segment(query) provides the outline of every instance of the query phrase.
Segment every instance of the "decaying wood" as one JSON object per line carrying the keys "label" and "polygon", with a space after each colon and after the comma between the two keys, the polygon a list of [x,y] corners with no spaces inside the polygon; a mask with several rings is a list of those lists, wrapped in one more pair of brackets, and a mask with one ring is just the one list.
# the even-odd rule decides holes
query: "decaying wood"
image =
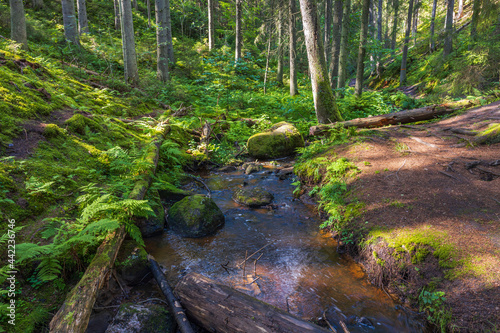
{"label": "decaying wood", "polygon": [[[99,247],[92,261],[79,282],[68,294],[64,303],[50,322],[50,332],[79,333],[85,332],[99,291],[107,282],[122,243],[126,236],[126,232],[124,226],[122,226],[112,233],[110,233]],[[142,200],[145,195],[156,169],[158,163],[160,146],[171,127],[164,126],[162,131],[153,139],[154,144],[148,153],[146,159],[151,162],[151,167],[136,184],[129,196],[129,199]]]}
{"label": "decaying wood", "polygon": [[210,332],[225,333],[269,332],[278,333],[325,333],[330,331],[303,320],[271,305],[263,302],[229,287],[216,282],[199,274],[190,273],[179,281],[174,291],[186,311],[189,318]]}
{"label": "decaying wood", "polygon": [[166,279],[158,264],[155,260],[153,256],[148,255],[148,259],[151,265],[151,269],[155,278],[163,293],[166,298],[171,311],[178,325],[179,330],[183,333],[193,333],[193,330],[180,303],[174,295],[171,288]]}
{"label": "decaying wood", "polygon": [[496,176],[500,176],[500,174],[486,169],[479,167],[477,167],[475,168],[483,172],[491,174]]}
{"label": "decaying wood", "polygon": [[443,171],[437,171],[440,173],[446,176],[456,180],[459,181],[460,181],[458,178],[450,174]]}
{"label": "decaying wood", "polygon": [[471,106],[470,101],[468,105],[466,102],[459,102],[447,105],[437,105],[410,110],[407,110],[378,116],[363,118],[359,118],[351,120],[329,124],[314,126],[310,128],[309,134],[314,136],[327,134],[329,130],[336,126],[340,125],[344,127],[371,128],[381,127],[389,125],[403,124],[432,119],[445,114],[451,113],[457,110]]}

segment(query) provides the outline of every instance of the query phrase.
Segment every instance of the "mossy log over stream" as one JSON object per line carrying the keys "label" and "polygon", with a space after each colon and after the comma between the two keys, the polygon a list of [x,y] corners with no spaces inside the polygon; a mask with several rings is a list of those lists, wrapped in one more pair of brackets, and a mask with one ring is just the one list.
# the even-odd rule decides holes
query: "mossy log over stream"
{"label": "mossy log over stream", "polygon": [[433,119],[439,116],[451,113],[460,109],[472,106],[471,101],[464,100],[449,104],[447,104],[430,106],[416,109],[408,110],[387,114],[371,117],[353,119],[353,120],[346,121],[323,125],[313,126],[310,129],[309,134],[315,136],[328,134],[326,133],[334,127],[340,125],[344,127],[371,128],[381,127],[389,125],[403,124],[420,121]]}
{"label": "mossy log over stream", "polygon": [[[65,301],[50,323],[50,332],[65,333],[84,333],[87,328],[91,313],[99,291],[108,280],[121,245],[126,235],[125,226],[121,226],[118,230],[108,235],[98,249],[92,261],[79,282],[71,291],[67,296]],[[142,178],[138,180],[129,196],[129,199],[143,200],[158,164],[160,147],[165,137],[170,130],[170,126],[163,126],[159,133],[151,140],[154,144],[146,156],[146,160],[151,163],[151,167],[144,173]]]}
{"label": "mossy log over stream", "polygon": [[266,332],[271,333],[324,333],[329,331],[314,324],[303,320],[284,311],[215,281],[196,273],[190,273],[179,282],[174,291],[186,311],[189,318],[210,332],[227,333]]}

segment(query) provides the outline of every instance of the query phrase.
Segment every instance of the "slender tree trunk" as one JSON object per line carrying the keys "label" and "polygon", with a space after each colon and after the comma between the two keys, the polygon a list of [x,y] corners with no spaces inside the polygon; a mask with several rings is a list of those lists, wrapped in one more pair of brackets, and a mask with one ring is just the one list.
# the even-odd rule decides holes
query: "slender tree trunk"
{"label": "slender tree trunk", "polygon": [[147,13],[148,21],[148,28],[151,28],[151,13],[150,4],[150,0],[146,0]]}
{"label": "slender tree trunk", "polygon": [[364,64],[364,60],[366,52],[366,43],[368,31],[368,20],[370,4],[371,0],[363,0],[363,6],[361,20],[361,27],[359,47],[358,53],[355,92],[358,97],[360,97],[362,93],[363,84]]}
{"label": "slender tree trunk", "polygon": [[406,78],[407,70],[406,68],[407,64],[408,46],[410,35],[412,23],[412,16],[413,6],[414,0],[409,0],[410,1],[409,3],[407,20],[405,36],[401,66],[400,75],[400,86],[403,86],[406,82]]}
{"label": "slender tree trunk", "polygon": [[320,33],[316,4],[314,0],[300,0],[300,4],[307,52],[312,86],[313,97],[317,119],[319,123],[325,123],[339,121],[342,119],[336,103],[335,98],[328,82],[328,75],[324,58],[323,42]]}
{"label": "slender tree trunk", "polygon": [[[344,0],[344,2],[341,36],[341,41],[339,57],[339,73],[337,85],[337,89],[344,88],[346,83],[347,75],[347,57],[349,51],[347,47],[348,46],[349,34],[350,17],[351,7],[351,0]],[[339,90],[337,97],[340,97],[341,93]]]}
{"label": "slender tree trunk", "polygon": [[76,45],[79,45],[79,38],[76,18],[75,11],[74,0],[62,0],[62,6],[63,20],[65,39],[70,42]]}
{"label": "slender tree trunk", "polygon": [[283,54],[283,35],[284,37],[283,6],[284,8],[282,1],[278,1],[278,25],[277,58],[277,75],[276,79],[278,86],[283,86],[283,61],[284,63]]}
{"label": "slender tree trunk", "polygon": [[266,63],[264,81],[264,94],[266,94],[266,89],[267,79],[269,67],[270,52],[271,40],[271,34],[269,34],[268,39],[267,51],[266,58]]}
{"label": "slender tree trunk", "polygon": [[430,31],[430,50],[432,53],[435,49],[435,41],[434,37],[435,31],[435,21],[437,6],[437,0],[433,0],[433,4],[431,16]]}
{"label": "slender tree trunk", "polygon": [[390,6],[389,1],[391,0],[387,0],[386,3],[385,9],[386,13],[385,17],[384,26],[383,31],[384,29],[384,47],[385,49],[389,49],[390,48],[389,33],[389,24],[390,14],[389,16],[390,10]]}
{"label": "slender tree trunk", "polygon": [[236,0],[236,10],[235,23],[236,27],[235,36],[236,34],[235,43],[235,62],[238,62],[240,58],[241,60],[242,37],[241,18],[242,4],[242,0]]}
{"label": "slender tree trunk", "polygon": [[289,50],[290,72],[290,95],[293,96],[298,94],[297,79],[296,56],[296,45],[297,41],[296,32],[296,0],[289,0]]}
{"label": "slender tree trunk", "polygon": [[418,19],[419,12],[420,2],[419,0],[415,0],[414,9],[414,15],[412,29],[412,35],[414,42],[414,46],[416,46],[417,38]]}
{"label": "slender tree trunk", "polygon": [[78,26],[79,34],[81,35],[85,33],[89,33],[88,21],[87,16],[86,4],[86,0],[77,0],[78,21]]}
{"label": "slender tree trunk", "polygon": [[[378,4],[377,29],[377,37],[379,44],[379,48],[381,48],[383,44],[382,39],[382,9],[383,5],[382,0],[378,0]],[[381,60],[381,53],[379,50],[377,53],[376,72],[379,78],[381,74],[380,70]]]}
{"label": "slender tree trunk", "polygon": [[155,14],[157,29],[157,77],[160,81],[165,82],[169,80],[168,51],[167,27],[166,22],[166,4],[165,0],[155,0]]}
{"label": "slender tree trunk", "polygon": [[132,0],[133,9],[137,11],[138,9],[138,5],[137,0]]}
{"label": "slender tree trunk", "polygon": [[214,1],[216,0],[208,0],[208,34],[209,50],[212,50],[214,47],[214,34],[215,30],[214,11]]}
{"label": "slender tree trunk", "polygon": [[137,83],[139,79],[137,64],[135,45],[132,10],[130,0],[120,0],[120,20],[121,24],[122,46],[124,62],[124,68],[125,80],[133,84]]}
{"label": "slender tree trunk", "polygon": [[23,0],[10,0],[11,27],[11,39],[21,44],[23,49],[28,50],[27,37],[26,24],[24,7]]}
{"label": "slender tree trunk", "polygon": [[477,33],[477,27],[479,19],[479,16],[481,8],[481,0],[473,0],[473,10],[471,26],[471,37],[473,41],[476,39]]}
{"label": "slender tree trunk", "polygon": [[[378,0],[371,0],[370,3],[369,9],[368,28],[368,34],[373,42],[376,38],[376,17],[374,3],[374,2]],[[369,57],[370,68],[371,68],[370,76],[374,74],[375,68],[375,56],[374,52],[370,52]]]}
{"label": "slender tree trunk", "polygon": [[171,23],[170,6],[170,2],[169,0],[165,0],[166,11],[165,13],[166,17],[167,37],[167,50],[169,62],[173,65],[175,64],[175,58],[173,44],[172,32]]}
{"label": "slender tree trunk", "polygon": [[34,10],[39,10],[44,8],[44,1],[42,0],[32,0],[32,6]]}
{"label": "slender tree trunk", "polygon": [[332,0],[325,0],[325,17],[324,38],[324,48],[325,54],[324,54],[326,63],[328,66],[329,60],[328,52],[330,49],[330,39],[332,20]]}
{"label": "slender tree trunk", "polygon": [[462,0],[458,0],[458,8],[457,19],[458,19],[462,16],[463,10],[464,1]]}
{"label": "slender tree trunk", "polygon": [[331,59],[329,67],[329,73],[330,85],[332,89],[336,88],[338,80],[339,70],[339,65],[340,47],[342,35],[341,32],[342,31],[343,7],[342,9],[343,1],[341,0],[335,0],[334,4],[333,23],[333,34],[331,52]]}
{"label": "slender tree trunk", "polygon": [[115,27],[115,30],[120,30],[121,28],[120,11],[120,7],[119,0],[114,0],[114,7],[115,19],[114,23]]}
{"label": "slender tree trunk", "polygon": [[452,52],[453,48],[453,41],[452,43],[453,35],[453,22],[454,4],[454,0],[447,0],[447,12],[445,26],[445,38],[444,43],[443,56],[446,57]]}
{"label": "slender tree trunk", "polygon": [[394,14],[393,19],[392,38],[391,43],[392,55],[394,58],[394,55],[396,47],[397,31],[398,27],[399,4],[399,0],[393,0],[393,4]]}

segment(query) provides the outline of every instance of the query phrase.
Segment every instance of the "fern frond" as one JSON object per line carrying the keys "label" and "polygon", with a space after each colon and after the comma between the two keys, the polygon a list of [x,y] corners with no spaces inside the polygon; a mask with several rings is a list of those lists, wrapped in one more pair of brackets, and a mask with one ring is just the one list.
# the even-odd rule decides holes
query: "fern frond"
{"label": "fern frond", "polygon": [[50,253],[53,248],[52,244],[41,246],[37,244],[29,243],[22,243],[16,245],[16,264],[20,264],[26,260],[35,258],[43,254]]}
{"label": "fern frond", "polygon": [[81,231],[79,235],[83,236],[84,234],[95,235],[105,235],[115,230],[120,227],[120,223],[117,220],[105,218],[87,225],[85,229]]}
{"label": "fern frond", "polygon": [[119,202],[115,203],[115,209],[122,211],[129,217],[135,216],[140,217],[151,217],[156,216],[152,209],[149,205],[147,200],[141,200],[127,199]]}
{"label": "fern frond", "polygon": [[50,281],[56,279],[59,275],[62,269],[62,267],[57,259],[56,259],[51,256],[49,256],[42,259],[40,265],[39,263],[38,269],[39,271],[37,275],[38,279],[39,279],[44,282]]}
{"label": "fern frond", "polygon": [[125,225],[125,229],[129,236],[141,246],[145,246],[140,229],[134,224],[132,223],[126,223]]}
{"label": "fern frond", "polygon": [[[2,245],[7,242],[10,238],[8,233],[6,233],[0,237],[0,245]],[[13,230],[14,233],[17,233],[25,227],[23,226],[18,226],[20,227],[15,227]]]}

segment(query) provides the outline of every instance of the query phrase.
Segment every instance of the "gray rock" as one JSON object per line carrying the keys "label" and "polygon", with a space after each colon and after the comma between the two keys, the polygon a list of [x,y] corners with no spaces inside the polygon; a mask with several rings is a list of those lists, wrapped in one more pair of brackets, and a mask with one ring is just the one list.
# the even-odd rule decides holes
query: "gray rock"
{"label": "gray rock", "polygon": [[165,306],[161,305],[139,305],[126,303],[121,305],[118,312],[111,325],[107,328],[106,333],[121,333],[125,332],[130,333],[176,333],[176,324],[174,319]]}
{"label": "gray rock", "polygon": [[139,245],[133,240],[125,240],[120,249],[115,265],[118,273],[123,280],[129,285],[135,285],[142,281],[143,282],[147,281],[147,274],[151,279],[152,275],[150,274],[149,262],[147,258],[147,253],[143,247]]}
{"label": "gray rock", "polygon": [[251,207],[257,207],[267,205],[271,203],[274,198],[272,194],[260,187],[246,188],[247,187],[240,189],[236,190],[233,194],[233,200],[240,204],[245,205]]}
{"label": "gray rock", "polygon": [[272,126],[270,130],[266,132],[255,134],[248,139],[247,144],[248,151],[251,156],[261,159],[269,159],[294,155],[297,148],[300,147],[304,147],[304,141],[299,131],[293,125],[286,122],[281,122]]}

